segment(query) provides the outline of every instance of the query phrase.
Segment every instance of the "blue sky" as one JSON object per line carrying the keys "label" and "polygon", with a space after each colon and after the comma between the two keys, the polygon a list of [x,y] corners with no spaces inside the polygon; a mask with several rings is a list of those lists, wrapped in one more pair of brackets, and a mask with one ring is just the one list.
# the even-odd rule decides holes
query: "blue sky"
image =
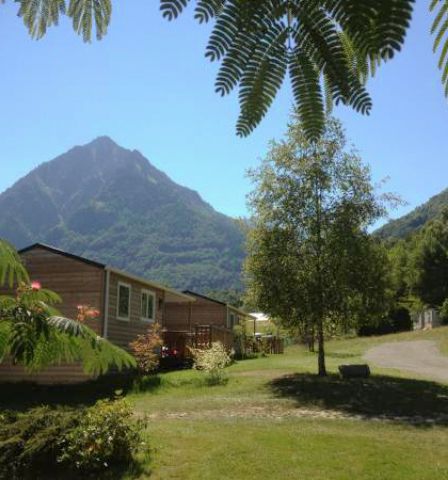
{"label": "blue sky", "polygon": [[[244,173],[250,167],[256,166],[267,151],[269,140],[283,135],[293,100],[289,88],[285,85],[263,123],[249,138],[239,139],[234,129],[238,111],[237,95],[221,98],[214,93],[213,84],[218,65],[209,63],[203,55],[210,27],[197,25],[192,18],[191,7],[179,20],[170,23],[162,19],[155,0],[114,1],[113,20],[107,37],[100,42],[85,44],[72,31],[66,18],[41,41],[31,40],[16,13],[17,7],[12,0],[7,0],[5,5],[0,5],[0,62],[3,72],[0,78],[1,113],[0,120],[0,192],[5,189],[35,166],[58,155],[73,146],[86,143],[100,135],[108,135],[125,147],[138,149],[155,165],[179,183],[196,190],[219,211],[235,216],[246,215],[245,196],[251,187]],[[428,2],[419,0],[404,50],[391,62],[383,66],[368,86],[374,101],[374,110],[368,118],[344,108],[335,112],[343,121],[350,139],[371,166],[375,181],[390,176],[386,189],[400,194],[409,204],[393,213],[394,217],[421,203],[448,186],[447,102],[444,98],[429,33],[431,16],[427,11]]]}

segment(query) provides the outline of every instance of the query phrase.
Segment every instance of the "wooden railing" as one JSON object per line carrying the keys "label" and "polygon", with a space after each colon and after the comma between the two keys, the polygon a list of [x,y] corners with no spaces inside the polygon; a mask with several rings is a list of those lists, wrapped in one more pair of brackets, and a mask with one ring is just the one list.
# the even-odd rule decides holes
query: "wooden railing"
{"label": "wooden railing", "polygon": [[[195,325],[193,332],[183,331],[164,331],[163,336],[165,346],[172,351],[176,351],[179,356],[185,358],[190,357],[189,347],[201,349],[209,348],[213,342],[221,342],[229,353],[235,346],[235,339],[232,331],[224,327],[213,325]],[[271,336],[257,338],[249,337],[250,340],[245,347],[248,352],[264,352],[268,354],[280,354],[284,353],[284,341],[282,338]]]}
{"label": "wooden railing", "polygon": [[213,342],[221,342],[228,351],[232,350],[234,346],[234,336],[231,330],[226,328],[214,325],[196,325],[193,340],[193,346],[196,348],[209,348]]}

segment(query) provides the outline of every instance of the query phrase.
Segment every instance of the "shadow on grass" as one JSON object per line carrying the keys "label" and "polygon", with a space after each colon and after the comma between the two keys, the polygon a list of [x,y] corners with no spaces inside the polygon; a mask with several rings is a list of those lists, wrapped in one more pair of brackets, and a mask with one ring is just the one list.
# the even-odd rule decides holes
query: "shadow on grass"
{"label": "shadow on grass", "polygon": [[[78,480],[82,479],[97,480],[120,480],[124,478],[129,480],[142,478],[142,475],[146,475],[145,478],[151,473],[150,469],[145,465],[137,461],[131,464],[125,464],[113,467],[107,470],[92,473],[84,472],[69,472],[65,469],[61,469],[55,468],[50,471],[40,470],[22,474],[20,477],[12,477],[13,479],[18,478],[22,480],[61,480],[62,478],[65,480]],[[0,476],[0,479],[7,478]]]}
{"label": "shadow on grass", "polygon": [[312,375],[302,374],[295,374],[286,376],[273,380],[270,384],[275,396],[295,399],[299,406],[312,406],[337,411],[350,415],[356,415],[368,418],[379,418],[391,420],[400,423],[407,423],[420,426],[429,426],[433,425],[448,426],[448,386],[443,385],[433,382],[384,376],[373,376],[368,379],[357,379],[345,380],[335,374],[323,378]]}
{"label": "shadow on grass", "polygon": [[93,405],[97,400],[114,398],[119,394],[126,393],[131,390],[134,382],[134,376],[114,376],[101,376],[98,380],[86,382],[81,384],[65,385],[38,385],[30,382],[14,383],[4,383],[0,384],[0,410],[4,409],[18,411],[23,411],[33,407],[44,405],[54,406],[58,405],[67,406]]}

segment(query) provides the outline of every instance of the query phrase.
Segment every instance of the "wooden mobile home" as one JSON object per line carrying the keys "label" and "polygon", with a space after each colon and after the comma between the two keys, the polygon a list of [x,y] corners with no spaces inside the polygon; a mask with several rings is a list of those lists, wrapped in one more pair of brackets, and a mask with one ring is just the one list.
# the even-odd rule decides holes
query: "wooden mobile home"
{"label": "wooden mobile home", "polygon": [[165,314],[165,326],[170,331],[186,331],[193,332],[197,326],[210,325],[227,329],[231,331],[235,325],[238,325],[248,321],[254,322],[255,318],[246,312],[229,304],[220,301],[189,290],[184,290],[183,293],[195,299],[195,302],[188,303],[175,301],[167,302]]}
{"label": "wooden mobile home", "polygon": [[[32,280],[39,281],[43,287],[57,292],[62,298],[63,303],[57,307],[65,317],[76,318],[78,305],[87,305],[100,311],[98,318],[88,320],[87,324],[98,334],[124,349],[129,349],[129,343],[139,334],[145,333],[151,323],[157,322],[167,329],[166,318],[167,304],[173,302],[178,305],[183,305],[189,312],[191,303],[195,302],[195,298],[189,295],[100,263],[42,244],[37,243],[19,252]],[[3,363],[0,367],[0,381],[34,381],[38,383],[73,383],[88,380],[80,365],[58,365],[33,375],[27,373],[19,366]]]}

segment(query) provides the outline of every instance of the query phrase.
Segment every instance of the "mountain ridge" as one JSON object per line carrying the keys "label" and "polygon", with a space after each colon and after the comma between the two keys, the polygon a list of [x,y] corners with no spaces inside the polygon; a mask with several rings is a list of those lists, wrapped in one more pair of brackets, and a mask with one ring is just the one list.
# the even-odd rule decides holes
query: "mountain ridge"
{"label": "mountain ridge", "polygon": [[383,239],[404,238],[412,234],[424,226],[429,221],[439,216],[444,208],[448,207],[448,187],[437,194],[430,197],[427,201],[413,209],[408,213],[396,219],[389,221],[373,233]]}
{"label": "mountain ridge", "polygon": [[107,136],[101,136],[84,145],[71,148],[67,152],[39,165],[0,194],[0,235],[20,248],[36,242],[47,243],[79,255],[83,255],[174,286],[202,290],[240,288],[240,272],[244,254],[243,247],[244,238],[234,219],[216,211],[193,190],[176,183],[156,167],[137,150],[124,149]]}

